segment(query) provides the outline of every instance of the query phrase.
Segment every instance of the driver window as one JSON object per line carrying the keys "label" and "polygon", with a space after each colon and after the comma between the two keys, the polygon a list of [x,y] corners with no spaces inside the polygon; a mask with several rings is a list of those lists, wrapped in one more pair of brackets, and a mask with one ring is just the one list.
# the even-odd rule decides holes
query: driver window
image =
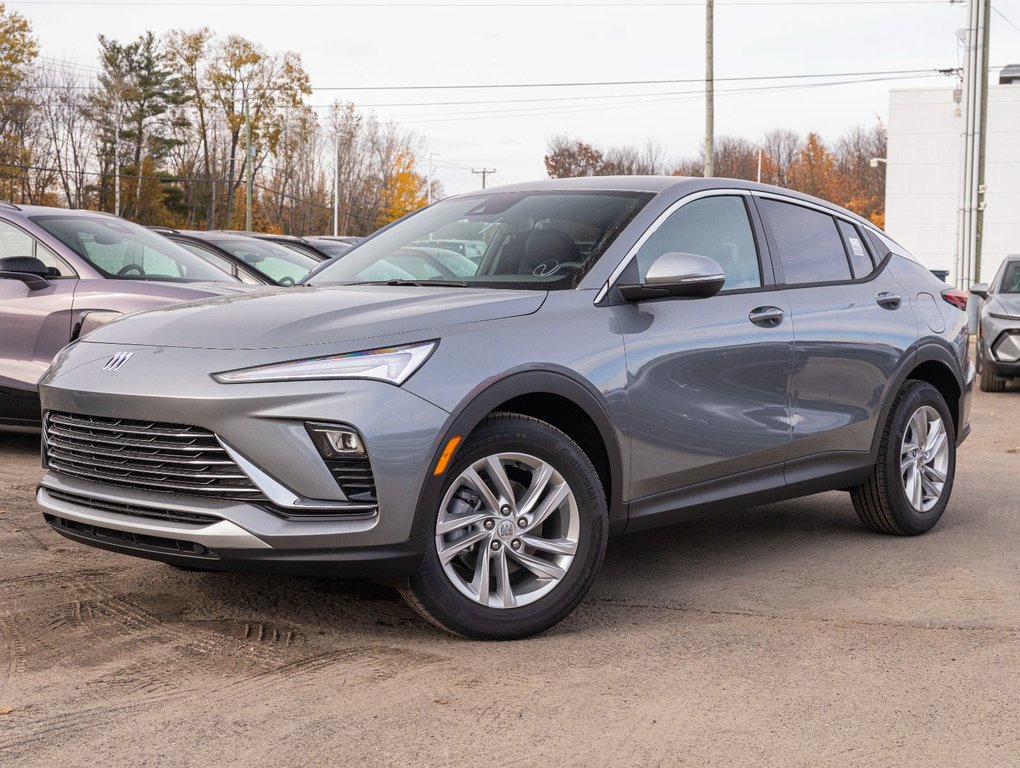
{"label": "driver window", "polygon": [[42,262],[50,272],[49,277],[72,277],[77,276],[72,268],[49,249],[19,228],[4,221],[0,221],[0,258],[12,257],[35,258]]}
{"label": "driver window", "polygon": [[716,196],[696,200],[681,207],[664,222],[639,249],[637,256],[640,279],[644,280],[648,269],[655,260],[666,253],[675,252],[696,254],[713,258],[722,268],[726,278],[723,290],[755,288],[762,286],[758,255],[745,203],[740,196]]}

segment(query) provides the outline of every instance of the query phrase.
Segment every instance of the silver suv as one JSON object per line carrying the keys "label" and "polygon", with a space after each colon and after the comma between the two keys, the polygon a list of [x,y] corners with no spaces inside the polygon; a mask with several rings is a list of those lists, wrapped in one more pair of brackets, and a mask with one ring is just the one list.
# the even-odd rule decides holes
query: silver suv
{"label": "silver suv", "polygon": [[[844,488],[865,526],[884,533],[915,536],[932,528],[950,503],[957,446],[969,432],[968,407],[974,372],[968,360],[965,295],[943,284],[869,222],[820,200],[770,187],[729,180],[638,177],[560,180],[500,188],[444,200],[383,230],[311,276],[306,287],[185,304],[109,323],[61,353],[42,382],[46,474],[37,493],[47,523],[65,536],[95,546],[190,567],[370,577],[396,585],[421,615],[454,633],[477,638],[516,638],[543,631],[568,615],[591,588],[611,534],[669,524],[697,515]],[[477,231],[486,244],[473,274],[452,278],[412,272],[414,243],[448,239],[465,230]]]}

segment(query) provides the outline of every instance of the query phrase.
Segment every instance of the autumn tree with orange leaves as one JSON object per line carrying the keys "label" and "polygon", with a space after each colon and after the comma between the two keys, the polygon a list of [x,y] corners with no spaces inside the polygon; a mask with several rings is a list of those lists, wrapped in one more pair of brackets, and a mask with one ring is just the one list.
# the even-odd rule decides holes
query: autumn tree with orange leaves
{"label": "autumn tree with orange leaves", "polygon": [[376,224],[382,226],[426,205],[428,181],[426,177],[416,172],[414,155],[404,149],[396,153],[386,178],[382,193],[382,202]]}

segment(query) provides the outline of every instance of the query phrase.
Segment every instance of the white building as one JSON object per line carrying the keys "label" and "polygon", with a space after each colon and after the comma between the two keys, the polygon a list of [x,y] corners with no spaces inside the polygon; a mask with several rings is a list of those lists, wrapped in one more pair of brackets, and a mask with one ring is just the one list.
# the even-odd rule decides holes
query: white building
{"label": "white building", "polygon": [[[949,271],[949,282],[958,283],[955,265],[960,199],[963,118],[952,88],[895,90],[891,92],[888,131],[885,231],[921,260],[929,269]],[[989,85],[986,160],[986,188],[980,280],[991,279],[1005,255],[1020,253],[1020,82],[998,86],[993,76]]]}

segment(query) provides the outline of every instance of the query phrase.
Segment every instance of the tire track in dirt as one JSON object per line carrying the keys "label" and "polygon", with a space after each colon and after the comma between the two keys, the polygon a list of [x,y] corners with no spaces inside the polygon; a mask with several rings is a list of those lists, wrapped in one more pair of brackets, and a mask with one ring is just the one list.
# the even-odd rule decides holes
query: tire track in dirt
{"label": "tire track in dirt", "polygon": [[25,667],[26,647],[24,637],[18,629],[13,616],[0,616],[0,636],[2,636],[7,647],[7,663],[3,666],[7,670],[6,677],[10,679],[23,672]]}

